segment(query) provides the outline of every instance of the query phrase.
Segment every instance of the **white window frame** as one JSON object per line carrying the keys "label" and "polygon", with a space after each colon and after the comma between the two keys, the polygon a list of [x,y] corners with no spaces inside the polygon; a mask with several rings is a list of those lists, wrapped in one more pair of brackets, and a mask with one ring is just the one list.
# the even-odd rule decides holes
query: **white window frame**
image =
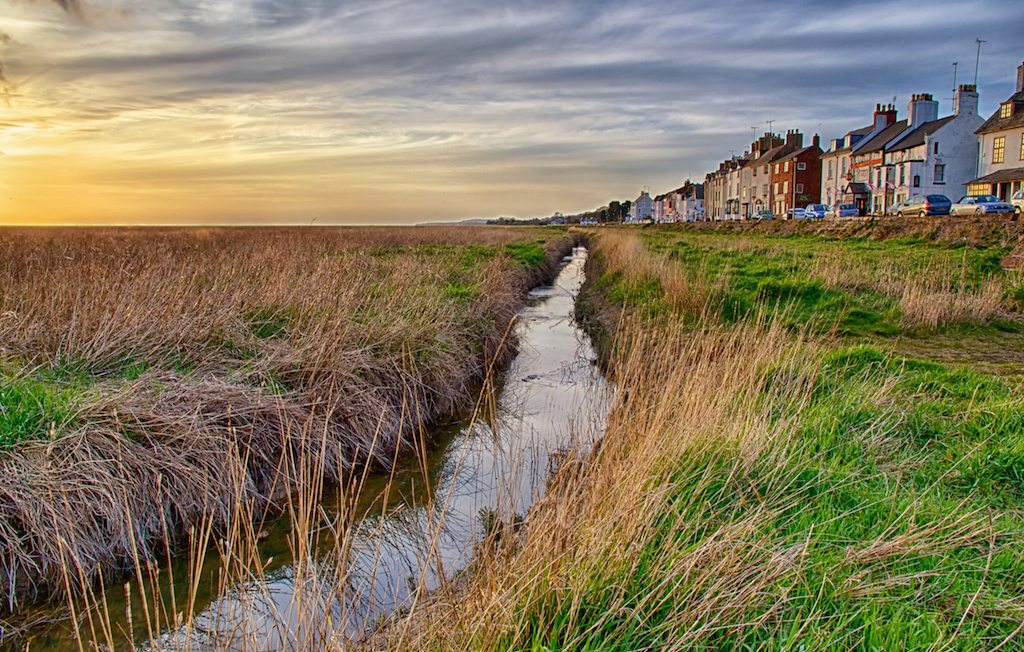
{"label": "white window frame", "polygon": [[799,171],[803,171],[807,169],[807,165],[806,162],[797,162],[797,168],[795,168]]}

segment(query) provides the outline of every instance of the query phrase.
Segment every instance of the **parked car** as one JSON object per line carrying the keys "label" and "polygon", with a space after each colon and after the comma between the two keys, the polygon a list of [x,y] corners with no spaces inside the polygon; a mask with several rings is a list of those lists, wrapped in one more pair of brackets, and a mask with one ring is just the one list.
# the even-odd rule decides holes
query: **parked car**
{"label": "parked car", "polygon": [[830,208],[828,205],[822,204],[810,204],[805,209],[805,217],[815,219],[823,219]]}
{"label": "parked car", "polygon": [[914,195],[897,204],[896,214],[898,217],[913,216],[923,217],[931,215],[949,215],[952,203],[949,198],[944,195],[938,194],[931,194],[929,195]]}
{"label": "parked car", "polygon": [[859,212],[854,204],[842,204],[832,208],[826,212],[826,218],[832,218],[857,217]]}
{"label": "parked car", "polygon": [[754,219],[765,220],[770,220],[774,219],[774,215],[770,211],[766,210],[758,210],[754,215]]}
{"label": "parked car", "polygon": [[896,202],[889,206],[885,211],[884,215],[889,216],[896,216],[905,204],[907,200],[905,199]]}
{"label": "parked car", "polygon": [[1015,215],[1020,218],[1023,212],[1024,214],[1024,187],[1015,193],[1011,198],[1012,205],[1013,203]]}
{"label": "parked car", "polygon": [[803,219],[806,217],[804,208],[792,208],[787,210],[787,219]]}
{"label": "parked car", "polygon": [[957,203],[951,205],[950,215],[962,216],[963,215],[982,215],[1006,213],[1013,213],[1015,209],[1013,205],[1000,199],[999,197],[992,195],[971,195],[962,197]]}

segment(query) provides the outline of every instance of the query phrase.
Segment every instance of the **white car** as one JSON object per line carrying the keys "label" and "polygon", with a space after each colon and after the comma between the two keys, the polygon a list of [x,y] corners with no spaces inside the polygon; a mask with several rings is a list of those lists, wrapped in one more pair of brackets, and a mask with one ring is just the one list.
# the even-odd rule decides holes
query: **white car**
{"label": "white car", "polygon": [[951,216],[1005,214],[1014,213],[1015,210],[1013,205],[1000,199],[999,197],[992,195],[969,195],[962,198],[951,206],[950,211]]}

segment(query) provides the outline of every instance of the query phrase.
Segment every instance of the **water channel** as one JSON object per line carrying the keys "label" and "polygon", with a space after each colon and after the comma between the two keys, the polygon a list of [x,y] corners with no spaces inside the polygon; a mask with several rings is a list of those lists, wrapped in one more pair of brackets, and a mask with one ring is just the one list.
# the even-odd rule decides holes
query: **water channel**
{"label": "water channel", "polygon": [[[213,561],[202,576],[210,579],[198,588],[192,626],[165,630],[151,639],[138,617],[129,629],[127,613],[142,606],[112,590],[108,595],[108,606],[123,649],[224,649],[237,639],[240,648],[252,649],[254,640],[265,650],[287,649],[287,641],[301,635],[301,628],[328,622],[348,636],[357,636],[396,610],[408,606],[417,585],[431,590],[469,565],[491,514],[506,520],[522,516],[543,492],[559,452],[570,447],[587,448],[603,431],[610,391],[598,368],[590,340],[573,319],[574,303],[584,280],[585,249],[579,247],[564,259],[553,285],[534,288],[516,320],[518,352],[495,393],[486,417],[456,423],[431,433],[432,446],[424,459],[409,455],[391,474],[369,478],[361,494],[367,498],[357,507],[362,516],[354,525],[340,579],[335,547],[311,556],[318,568],[312,573],[297,569],[292,556],[291,521],[286,515],[266,525],[259,558],[272,560],[258,579],[220,592],[214,578],[219,567]],[[31,632],[15,645],[36,649],[79,650],[79,643],[69,623]],[[184,565],[161,575],[186,577],[189,569]],[[327,513],[338,509],[337,501],[326,500],[322,506]],[[161,586],[165,600],[181,587]],[[342,598],[335,589],[340,585],[347,587]],[[319,578],[312,587],[305,577]]]}

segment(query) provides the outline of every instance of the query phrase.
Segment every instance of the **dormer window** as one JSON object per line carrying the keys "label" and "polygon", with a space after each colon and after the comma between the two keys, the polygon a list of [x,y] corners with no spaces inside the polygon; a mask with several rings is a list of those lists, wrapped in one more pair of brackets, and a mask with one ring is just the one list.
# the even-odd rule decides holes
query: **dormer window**
{"label": "dormer window", "polygon": [[1009,118],[1012,114],[1012,110],[1013,106],[1011,102],[1007,102],[1002,104],[1000,108],[1000,112],[999,117],[1002,119]]}

